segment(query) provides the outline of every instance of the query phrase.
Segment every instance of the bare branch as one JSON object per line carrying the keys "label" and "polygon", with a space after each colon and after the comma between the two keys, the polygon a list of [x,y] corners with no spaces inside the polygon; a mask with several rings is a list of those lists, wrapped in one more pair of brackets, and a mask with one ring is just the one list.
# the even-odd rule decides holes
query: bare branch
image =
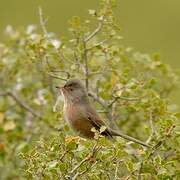
{"label": "bare branch", "polygon": [[88,51],[96,47],[103,45],[107,40],[108,39],[106,39],[102,41],[98,43],[97,43],[92,46],[91,47],[87,48]]}
{"label": "bare branch", "polygon": [[104,103],[103,99],[101,99],[93,93],[91,92],[89,92],[88,95],[89,96],[95,101],[97,102],[103,107],[107,110],[107,106],[105,102]]}
{"label": "bare branch", "polygon": [[149,137],[146,142],[148,144],[152,139],[155,134],[155,130],[153,122],[153,113],[151,110],[150,114],[149,121],[151,129],[151,133]]}
{"label": "bare branch", "polygon": [[85,83],[87,91],[88,91],[89,87],[89,79],[88,81],[89,76],[89,72],[88,59],[87,52],[86,41],[83,41],[84,47],[84,66],[85,70],[84,68],[85,79]]}
{"label": "bare branch", "polygon": [[0,96],[8,96],[8,93],[6,92],[0,92]]}
{"label": "bare branch", "polygon": [[50,71],[53,73],[61,73],[66,74],[66,79],[69,79],[71,76],[69,72],[67,71],[61,70],[57,70],[55,69]]}
{"label": "bare branch", "polygon": [[100,31],[102,28],[103,24],[103,20],[100,20],[98,26],[89,36],[84,39],[85,42],[87,42],[91,39],[99,32],[100,32]]}
{"label": "bare branch", "polygon": [[104,100],[99,97],[93,93],[91,92],[89,92],[88,95],[89,96],[95,101],[101,105],[104,109],[105,110],[100,112],[103,113],[101,112],[106,113],[106,116],[109,121],[111,129],[112,128],[118,130],[118,128],[115,122],[114,120],[113,122],[112,111],[111,107],[108,107]]}
{"label": "bare branch", "polygon": [[65,56],[63,52],[60,50],[58,52],[59,56],[61,59],[70,63],[74,63],[72,64],[76,63],[71,59],[70,58]]}
{"label": "bare branch", "polygon": [[65,156],[69,151],[68,150],[64,151],[64,152],[60,157],[59,159],[62,163],[62,161]]}
{"label": "bare branch", "polygon": [[60,79],[60,80],[67,81],[67,79],[54,75],[49,73],[48,75],[53,78]]}
{"label": "bare branch", "polygon": [[122,100],[131,101],[136,101],[142,98],[143,97],[135,97],[131,98],[119,96],[118,96],[114,97],[114,98],[110,104],[107,106],[111,107],[114,103],[120,99]]}
{"label": "bare branch", "polygon": [[24,102],[18,97],[13,93],[11,92],[3,92],[5,93],[0,93],[0,96],[7,96],[11,97],[14,101],[16,101],[17,104],[24,109],[29,112],[34,116],[40,118],[42,118],[42,114],[41,116],[40,114],[36,112],[31,108]]}
{"label": "bare branch", "polygon": [[74,167],[70,173],[71,174],[72,174],[84,163],[90,159],[90,155],[88,154],[81,162]]}
{"label": "bare branch", "polygon": [[39,15],[40,25],[45,36],[46,38],[48,34],[46,27],[45,26],[45,25],[47,21],[48,20],[43,18],[42,8],[40,6],[39,8]]}

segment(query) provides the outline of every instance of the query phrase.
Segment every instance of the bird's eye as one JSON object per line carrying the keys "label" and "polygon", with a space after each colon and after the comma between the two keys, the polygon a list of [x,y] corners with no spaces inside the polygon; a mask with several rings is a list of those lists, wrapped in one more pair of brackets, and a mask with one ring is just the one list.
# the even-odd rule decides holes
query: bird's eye
{"label": "bird's eye", "polygon": [[71,88],[68,89],[71,91],[73,91],[73,89]]}
{"label": "bird's eye", "polygon": [[72,83],[68,85],[70,88],[73,84]]}

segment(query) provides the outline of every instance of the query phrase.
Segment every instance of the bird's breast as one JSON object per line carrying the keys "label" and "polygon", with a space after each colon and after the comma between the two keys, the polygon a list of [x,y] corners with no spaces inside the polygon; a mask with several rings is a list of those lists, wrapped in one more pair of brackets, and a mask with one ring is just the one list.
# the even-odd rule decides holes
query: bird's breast
{"label": "bird's breast", "polygon": [[73,105],[67,105],[69,106],[65,105],[64,107],[65,117],[68,121],[73,121],[79,117],[80,115],[80,113],[77,107]]}
{"label": "bird's breast", "polygon": [[85,113],[83,107],[81,107],[73,105],[68,105],[67,107],[66,105],[65,112],[65,117],[68,122],[74,130],[78,131],[80,134],[86,137],[93,137],[94,135],[94,134],[91,130],[92,126],[93,127],[91,122],[84,116]]}

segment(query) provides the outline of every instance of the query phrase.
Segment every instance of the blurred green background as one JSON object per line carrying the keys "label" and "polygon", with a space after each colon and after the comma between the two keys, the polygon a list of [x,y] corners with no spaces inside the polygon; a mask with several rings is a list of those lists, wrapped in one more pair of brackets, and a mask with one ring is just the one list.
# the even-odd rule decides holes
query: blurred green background
{"label": "blurred green background", "polygon": [[[122,28],[122,34],[123,38],[122,43],[129,46],[134,47],[135,50],[152,54],[155,52],[161,53],[162,61],[171,65],[174,69],[179,70],[180,68],[180,0],[117,0],[117,9],[115,10],[116,16],[119,21]],[[67,31],[68,25],[68,19],[76,15],[83,17],[85,20],[88,16],[88,9],[97,9],[99,5],[99,0],[31,0],[27,1],[23,0],[0,0],[0,36],[2,40],[4,36],[4,30],[7,25],[10,24],[17,28],[23,26],[30,24],[39,24],[38,10],[38,6],[42,7],[44,15],[49,18],[48,20],[47,27],[48,31],[56,32],[60,38],[68,35]],[[173,101],[180,105],[180,94],[178,90],[172,95]]]}

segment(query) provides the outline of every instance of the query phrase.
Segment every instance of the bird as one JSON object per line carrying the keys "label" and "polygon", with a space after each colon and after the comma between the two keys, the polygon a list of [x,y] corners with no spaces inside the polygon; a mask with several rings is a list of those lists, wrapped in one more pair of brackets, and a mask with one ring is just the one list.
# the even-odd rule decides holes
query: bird
{"label": "bird", "polygon": [[101,127],[104,126],[106,127],[104,131],[101,134],[101,135],[112,138],[115,136],[120,136],[120,137],[133,142],[149,148],[151,147],[151,146],[137,139],[122,133],[107,126],[106,124],[101,118],[98,114],[94,106],[90,102],[88,97],[88,93],[85,87],[82,82],[78,79],[70,79],[63,85],[65,86],[56,86],[60,91],[63,97],[64,103],[64,105],[63,110],[65,119],[72,128],[73,129],[81,136],[87,138],[93,138],[95,134],[92,130],[93,126],[96,130],[100,130]]}

